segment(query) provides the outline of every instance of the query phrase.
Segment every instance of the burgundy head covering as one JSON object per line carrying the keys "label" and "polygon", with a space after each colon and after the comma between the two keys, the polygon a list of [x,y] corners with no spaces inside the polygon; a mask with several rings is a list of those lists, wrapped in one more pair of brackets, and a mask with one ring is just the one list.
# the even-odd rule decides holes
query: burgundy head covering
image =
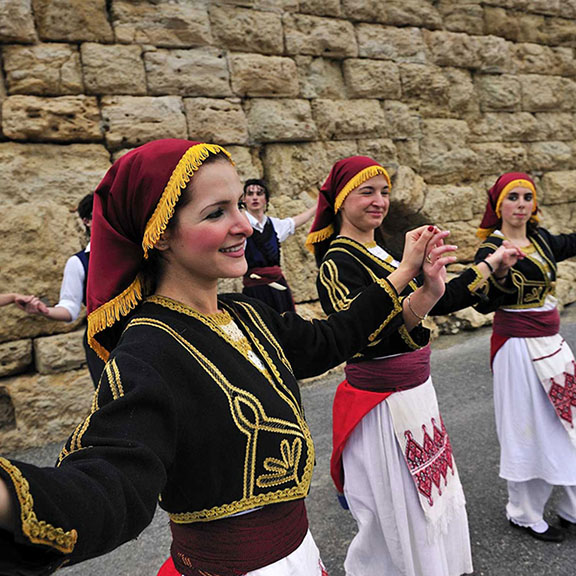
{"label": "burgundy head covering", "polygon": [[391,189],[391,183],[390,178],[386,170],[374,160],[365,156],[354,156],[337,161],[333,166],[319,193],[315,218],[306,241],[306,246],[315,252],[320,251],[331,241],[335,231],[335,218],[344,201],[350,192],[374,176],[381,174],[385,177]]}
{"label": "burgundy head covering", "polygon": [[533,192],[534,202],[534,209],[531,216],[530,221],[534,223],[538,223],[538,208],[536,192],[536,188],[533,180],[528,174],[519,172],[510,172],[502,175],[498,178],[488,193],[488,200],[484,215],[479,228],[476,233],[478,237],[484,239],[492,233],[497,227],[501,225],[501,203],[506,196],[513,188],[520,187],[528,188]]}
{"label": "burgundy head covering", "polygon": [[141,270],[143,262],[164,231],[174,213],[175,205],[195,172],[210,155],[222,153],[229,157],[228,151],[216,145],[176,139],[166,139],[148,143],[127,153],[113,164],[95,191],[87,290],[88,338],[90,346],[106,361],[118,338],[119,320],[136,307],[142,298],[142,285]]}

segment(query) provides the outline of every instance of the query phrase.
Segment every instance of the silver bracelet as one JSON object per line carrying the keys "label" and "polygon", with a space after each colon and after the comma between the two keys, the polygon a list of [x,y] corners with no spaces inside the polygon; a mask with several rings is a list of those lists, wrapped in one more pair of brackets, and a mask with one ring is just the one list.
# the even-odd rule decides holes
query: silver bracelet
{"label": "silver bracelet", "polygon": [[425,320],[426,319],[428,315],[424,313],[424,316],[421,316],[417,313],[416,313],[412,307],[411,302],[411,295],[413,294],[409,294],[406,298],[408,308],[413,315],[421,321]]}

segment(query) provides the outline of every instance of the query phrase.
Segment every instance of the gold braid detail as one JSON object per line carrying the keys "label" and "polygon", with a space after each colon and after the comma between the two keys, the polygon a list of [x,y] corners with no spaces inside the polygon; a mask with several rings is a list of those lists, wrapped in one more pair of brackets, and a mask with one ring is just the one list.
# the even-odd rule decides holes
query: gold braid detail
{"label": "gold braid detail", "polygon": [[44,521],[38,520],[34,509],[34,500],[29,490],[29,483],[18,468],[5,459],[0,456],[0,465],[9,475],[15,489],[20,506],[21,512],[20,516],[24,535],[34,544],[41,544],[49,546],[65,554],[69,554],[73,551],[78,538],[77,530],[64,531],[64,529],[55,527]]}

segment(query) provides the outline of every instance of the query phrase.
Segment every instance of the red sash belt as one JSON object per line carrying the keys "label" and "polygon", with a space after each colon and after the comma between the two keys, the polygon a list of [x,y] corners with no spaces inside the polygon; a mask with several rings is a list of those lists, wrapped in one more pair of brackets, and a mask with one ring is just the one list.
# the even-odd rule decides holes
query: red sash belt
{"label": "red sash belt", "polygon": [[344,475],[342,464],[342,452],[351,433],[364,416],[394,392],[416,387],[424,383],[430,375],[430,346],[424,348],[404,355],[346,365],[346,374],[354,379],[352,383],[345,379],[337,389],[333,405],[333,448],[330,468],[332,479],[338,491],[343,493]]}
{"label": "red sash belt", "polygon": [[213,576],[239,576],[273,563],[285,557],[297,549],[305,538],[308,528],[308,522],[304,501],[301,499],[296,501],[265,506],[260,510],[215,521],[186,524],[170,523],[173,539],[171,550],[171,555],[178,573],[187,576],[202,576],[206,574]]}
{"label": "red sash belt", "polygon": [[[283,272],[280,266],[270,266],[268,267],[256,267],[248,269],[247,273],[243,277],[243,286],[248,287],[263,285],[267,285],[273,282],[280,282],[284,280]],[[251,274],[256,274],[262,278],[257,279],[249,277]]]}
{"label": "red sash belt", "polygon": [[493,326],[493,331],[491,339],[491,366],[497,352],[510,337],[524,338],[552,336],[559,332],[560,324],[560,315],[558,309],[554,308],[553,310],[541,312],[510,312],[502,310],[497,310],[494,317]]}
{"label": "red sash belt", "polygon": [[430,346],[429,345],[410,353],[381,359],[364,361],[356,363],[346,364],[345,371],[347,380],[354,388],[374,392],[392,392],[410,389],[419,385],[426,381],[430,375]]}

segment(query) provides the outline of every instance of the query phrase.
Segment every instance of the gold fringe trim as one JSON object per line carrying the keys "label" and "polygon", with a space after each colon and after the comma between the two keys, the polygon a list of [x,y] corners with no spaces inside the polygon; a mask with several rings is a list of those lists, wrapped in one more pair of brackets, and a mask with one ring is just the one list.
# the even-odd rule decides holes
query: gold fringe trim
{"label": "gold fringe trim", "polygon": [[87,334],[88,342],[102,360],[107,361],[109,356],[110,351],[105,348],[94,338],[97,334],[114,325],[122,317],[130,313],[138,304],[142,299],[142,283],[139,274],[127,289],[89,314]]}
{"label": "gold fringe trim", "polygon": [[166,228],[174,213],[174,208],[180,197],[183,189],[185,189],[193,175],[201,166],[210,154],[215,155],[219,153],[224,153],[232,163],[231,155],[223,148],[217,145],[201,143],[190,147],[184,154],[173,171],[153,214],[147,223],[142,242],[142,246],[144,253],[144,258],[148,258],[148,251],[153,248]]}
{"label": "gold fringe trim", "polygon": [[334,211],[335,215],[339,210],[342,204],[349,193],[356,188],[371,178],[377,175],[384,175],[387,181],[389,187],[391,190],[391,180],[386,170],[381,166],[375,165],[364,169],[358,173],[346,183],[335,199]]}
{"label": "gold fringe trim", "polygon": [[309,233],[307,237],[305,242],[305,246],[313,253],[313,245],[324,241],[329,239],[333,235],[335,230],[333,225],[332,224],[320,230]]}
{"label": "gold fringe trim", "polygon": [[482,240],[484,240],[494,232],[495,228],[478,228],[476,232],[476,236]]}
{"label": "gold fringe trim", "polygon": [[[214,144],[201,143],[191,146],[182,156],[172,173],[153,214],[147,222],[142,242],[143,257],[147,259],[149,250],[153,248],[165,230],[174,213],[175,207],[181,195],[182,190],[186,188],[193,175],[210,155],[224,153],[233,165],[229,152],[222,147]],[[102,360],[107,361],[110,352],[96,340],[95,335],[112,326],[136,307],[142,299],[142,281],[138,275],[128,288],[121,293],[92,312],[88,318],[88,342]]]}
{"label": "gold fringe trim", "polygon": [[34,510],[34,500],[29,490],[29,483],[18,468],[4,458],[0,458],[0,466],[9,474],[16,492],[17,497],[20,504],[21,512],[20,517],[22,525],[22,530],[31,543],[36,544],[40,544],[49,546],[65,554],[69,554],[73,551],[78,538],[77,530],[73,530],[66,532],[61,528],[57,528],[46,522],[38,520]]}

